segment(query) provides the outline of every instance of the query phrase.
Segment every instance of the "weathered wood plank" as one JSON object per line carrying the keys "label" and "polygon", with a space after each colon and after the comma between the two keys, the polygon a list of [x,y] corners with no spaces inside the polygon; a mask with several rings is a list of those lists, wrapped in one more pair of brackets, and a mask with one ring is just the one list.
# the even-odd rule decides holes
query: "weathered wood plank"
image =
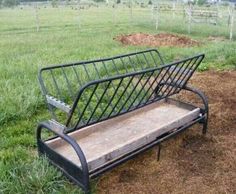
{"label": "weathered wood plank", "polygon": [[[93,170],[104,164],[122,156],[123,155],[132,151],[154,140],[159,136],[165,133],[175,129],[189,122],[198,116],[200,112],[200,108],[195,108],[191,109],[190,107],[186,108],[186,106],[181,107],[181,103],[175,103],[174,101],[164,102],[160,103],[156,103],[141,109],[118,117],[92,126],[87,127],[82,130],[77,131],[70,134],[78,142],[85,154],[89,166],[89,170]],[[76,155],[69,145],[64,143],[60,138],[48,141],[47,143],[50,147],[79,166],[81,166]]]}

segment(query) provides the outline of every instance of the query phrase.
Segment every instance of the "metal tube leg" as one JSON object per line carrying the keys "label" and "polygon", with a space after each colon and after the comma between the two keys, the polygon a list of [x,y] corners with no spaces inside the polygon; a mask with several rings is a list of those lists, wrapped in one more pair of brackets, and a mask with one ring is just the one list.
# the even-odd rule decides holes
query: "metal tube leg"
{"label": "metal tube leg", "polygon": [[158,144],[157,158],[157,161],[161,160],[160,159],[161,145],[162,144]]}
{"label": "metal tube leg", "polygon": [[207,129],[208,123],[207,119],[206,119],[203,124],[202,134],[205,135],[207,133]]}
{"label": "metal tube leg", "polygon": [[87,187],[84,189],[84,193],[87,194],[91,194],[91,191],[89,187]]}

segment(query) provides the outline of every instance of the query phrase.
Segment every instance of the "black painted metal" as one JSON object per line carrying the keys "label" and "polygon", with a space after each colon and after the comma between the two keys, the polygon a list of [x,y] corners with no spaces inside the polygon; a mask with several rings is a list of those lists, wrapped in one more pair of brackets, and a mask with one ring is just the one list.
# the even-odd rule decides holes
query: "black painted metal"
{"label": "black painted metal", "polygon": [[[66,130],[71,131],[96,123],[103,121],[140,108],[144,106],[175,94],[179,92],[183,86],[185,86],[192,74],[201,62],[205,55],[199,55],[166,65],[163,64],[163,61],[158,51],[154,50],[149,50],[127,55],[123,55],[111,58],[79,63],[42,68],[39,74],[39,79],[43,93],[46,98],[50,98],[49,108],[54,120],[58,121],[66,126]],[[62,118],[60,111],[67,113]]]}
{"label": "black painted metal", "polygon": [[[89,189],[89,175],[88,166],[86,160],[86,159],[82,150],[75,140],[71,137],[66,134],[56,130],[47,122],[43,122],[38,125],[37,132],[37,141],[38,149],[40,154],[44,154],[49,158],[51,162],[61,169],[67,176],[79,185],[86,191],[90,190]],[[69,144],[70,144],[76,153],[80,161],[81,165],[81,169],[76,166],[71,162],[68,160],[64,158],[54,151],[47,146],[42,139],[41,135],[42,133],[42,129],[46,129],[51,132],[52,132],[58,137],[59,137]]]}
{"label": "black painted metal", "polygon": [[[86,192],[89,191],[89,177],[95,177],[104,172],[122,163],[140,153],[183,131],[192,125],[199,122],[203,124],[203,133],[205,134],[207,129],[208,113],[208,103],[206,98],[203,93],[196,89],[185,86],[205,56],[202,54],[168,64],[164,64],[163,60],[160,54],[157,50],[151,49],[150,50],[123,55],[110,58],[63,65],[52,66],[41,69],[39,73],[39,81],[50,111],[52,113],[53,121],[43,123],[39,124],[37,131],[37,140],[39,152],[46,155],[52,163],[62,170],[68,177],[83,188]],[[162,99],[166,99],[182,90],[184,90],[192,92],[200,97],[203,103],[199,117],[193,121],[156,139],[155,141],[136,150],[93,171],[89,172],[86,159],[80,147],[74,139],[67,134],[72,131],[78,130],[82,128],[138,109]],[[81,162],[81,168],[79,168],[47,146],[44,140],[41,139],[42,128],[48,130],[61,138],[72,146]],[[65,116],[61,116],[63,111]]]}

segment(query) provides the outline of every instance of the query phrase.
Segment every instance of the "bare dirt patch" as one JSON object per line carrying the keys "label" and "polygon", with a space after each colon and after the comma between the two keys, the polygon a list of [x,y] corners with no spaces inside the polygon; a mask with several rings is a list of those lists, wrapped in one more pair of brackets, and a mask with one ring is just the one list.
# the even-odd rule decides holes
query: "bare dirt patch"
{"label": "bare dirt patch", "polygon": [[170,46],[187,47],[196,46],[200,45],[200,42],[197,41],[190,38],[186,36],[179,35],[166,33],[155,34],[155,35],[143,33],[134,33],[136,34],[121,35],[114,38],[116,40],[120,42],[125,45],[134,45],[153,46]]}
{"label": "bare dirt patch", "polygon": [[[206,136],[201,135],[201,126],[197,125],[191,129],[177,137],[163,143],[163,147],[160,161],[156,162],[156,148],[153,149],[122,165],[101,177],[97,187],[98,193],[175,193],[236,193],[236,109],[236,71],[225,71],[223,72],[210,71],[202,73],[196,73],[192,79],[191,84],[205,92],[209,99],[210,112],[208,132]],[[190,95],[183,93],[183,97],[189,100],[197,102],[197,100]]]}
{"label": "bare dirt patch", "polygon": [[224,37],[222,36],[221,36],[210,36],[206,39],[209,41],[214,42],[220,42],[228,40]]}

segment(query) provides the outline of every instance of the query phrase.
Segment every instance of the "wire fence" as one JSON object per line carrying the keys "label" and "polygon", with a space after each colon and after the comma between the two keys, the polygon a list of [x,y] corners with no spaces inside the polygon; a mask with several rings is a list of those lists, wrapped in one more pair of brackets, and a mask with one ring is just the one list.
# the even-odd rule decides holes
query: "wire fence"
{"label": "wire fence", "polygon": [[235,16],[235,11],[233,6],[213,5],[209,7],[200,6],[194,6],[177,3],[144,5],[145,4],[136,4],[131,6],[130,4],[84,4],[61,4],[53,7],[50,3],[23,4],[13,9],[0,9],[0,34],[22,33],[31,32],[37,32],[51,30],[64,30],[74,28],[82,31],[85,30],[100,30],[110,28],[117,28],[122,26],[129,28],[133,26],[138,26],[161,31],[170,31],[184,33],[195,34],[199,33],[210,36],[224,36],[233,39],[233,35],[235,30],[234,20]]}

